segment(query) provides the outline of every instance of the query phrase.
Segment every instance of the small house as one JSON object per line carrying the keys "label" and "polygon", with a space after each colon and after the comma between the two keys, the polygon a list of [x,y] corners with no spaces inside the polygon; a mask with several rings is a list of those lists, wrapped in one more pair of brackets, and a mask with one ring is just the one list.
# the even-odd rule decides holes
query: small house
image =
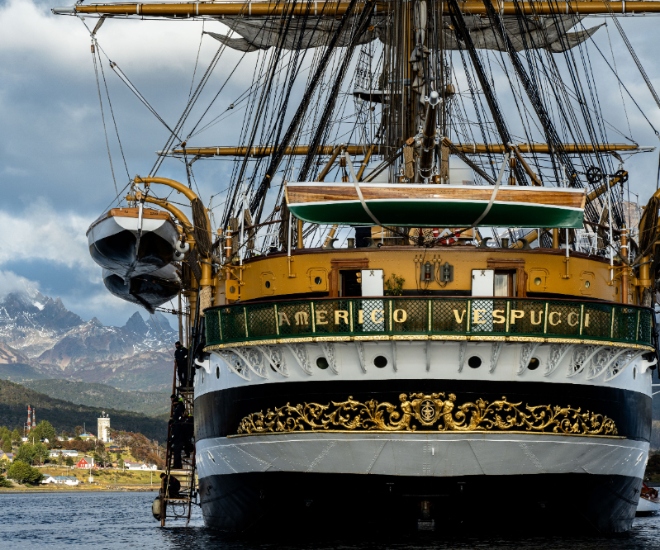
{"label": "small house", "polygon": [[90,469],[94,467],[93,460],[93,458],[89,457],[82,457],[76,464],[76,468],[81,469]]}
{"label": "small house", "polygon": [[12,453],[6,453],[2,451],[0,451],[0,461],[2,461],[13,462],[14,458],[14,454]]}
{"label": "small house", "polygon": [[148,465],[144,463],[138,463],[124,462],[124,465],[125,469],[130,470],[137,470],[146,471],[155,470],[158,468],[154,465]]}
{"label": "small house", "polygon": [[55,476],[55,481],[57,484],[61,484],[69,486],[75,486],[79,485],[79,481],[76,477],[72,476]]}

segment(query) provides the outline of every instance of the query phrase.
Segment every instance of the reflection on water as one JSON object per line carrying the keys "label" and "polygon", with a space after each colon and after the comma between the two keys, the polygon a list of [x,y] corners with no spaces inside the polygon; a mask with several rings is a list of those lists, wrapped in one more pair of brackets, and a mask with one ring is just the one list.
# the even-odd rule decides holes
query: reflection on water
{"label": "reflection on water", "polygon": [[[220,549],[225,550],[306,550],[312,547],[316,549],[361,550],[380,548],[391,550],[491,549],[568,550],[629,550],[654,549],[660,547],[660,517],[638,518],[631,533],[617,538],[551,538],[453,537],[447,540],[425,537],[378,540],[336,540],[287,542],[279,541],[262,542],[268,538],[262,534],[261,542],[229,540],[203,527],[200,511],[196,507],[190,527],[161,529],[151,515],[151,503],[156,493],[72,493],[24,494],[0,494],[0,548],[37,550],[44,549],[54,550],[76,548],[99,550],[110,549],[155,549],[198,550]],[[292,531],[296,528],[295,518],[287,518],[286,513],[282,513],[282,521],[291,521]],[[341,511],[328,521],[341,521]],[[484,513],[489,504],[484,502]]]}

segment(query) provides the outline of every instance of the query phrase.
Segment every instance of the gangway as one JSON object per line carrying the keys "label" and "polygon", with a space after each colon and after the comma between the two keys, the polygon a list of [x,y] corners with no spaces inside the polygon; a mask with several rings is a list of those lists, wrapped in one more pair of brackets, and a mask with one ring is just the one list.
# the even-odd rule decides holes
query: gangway
{"label": "gangway", "polygon": [[[197,503],[197,492],[194,435],[187,451],[181,448],[181,445],[173,445],[174,410],[176,403],[173,399],[169,416],[171,420],[168,424],[168,431],[166,455],[165,476],[162,480],[159,495],[154,503],[154,516],[160,520],[161,527],[165,527],[168,522],[177,522],[185,520],[186,527],[191,519],[192,506]],[[182,398],[185,406],[185,415],[194,419],[194,391],[192,386],[176,388],[177,375],[175,362],[172,394]],[[172,477],[180,484],[179,492],[170,495],[173,484]],[[175,455],[180,453],[181,459],[181,468],[177,467]]]}

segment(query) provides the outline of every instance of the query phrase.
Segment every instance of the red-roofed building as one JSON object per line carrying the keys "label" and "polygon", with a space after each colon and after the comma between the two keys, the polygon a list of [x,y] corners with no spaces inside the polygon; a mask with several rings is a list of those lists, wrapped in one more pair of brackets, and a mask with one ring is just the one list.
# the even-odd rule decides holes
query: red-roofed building
{"label": "red-roofed building", "polygon": [[89,457],[84,457],[80,459],[76,465],[76,468],[81,469],[91,469],[93,466],[93,459]]}

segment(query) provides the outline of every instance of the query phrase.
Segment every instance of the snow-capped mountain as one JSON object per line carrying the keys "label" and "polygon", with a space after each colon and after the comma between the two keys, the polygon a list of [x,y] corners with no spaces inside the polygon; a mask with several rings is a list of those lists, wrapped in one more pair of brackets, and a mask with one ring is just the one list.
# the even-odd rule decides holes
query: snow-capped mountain
{"label": "snow-capped mountain", "polygon": [[[65,307],[61,301],[39,294],[11,293],[0,302],[0,379],[3,365],[12,365],[12,379],[32,379],[36,372],[42,377],[104,383],[126,390],[159,391],[172,387],[173,343],[178,337],[164,315],[157,313],[145,320],[137,311],[122,328],[105,326],[96,318],[86,322]],[[20,368],[25,365],[24,373]]]}

